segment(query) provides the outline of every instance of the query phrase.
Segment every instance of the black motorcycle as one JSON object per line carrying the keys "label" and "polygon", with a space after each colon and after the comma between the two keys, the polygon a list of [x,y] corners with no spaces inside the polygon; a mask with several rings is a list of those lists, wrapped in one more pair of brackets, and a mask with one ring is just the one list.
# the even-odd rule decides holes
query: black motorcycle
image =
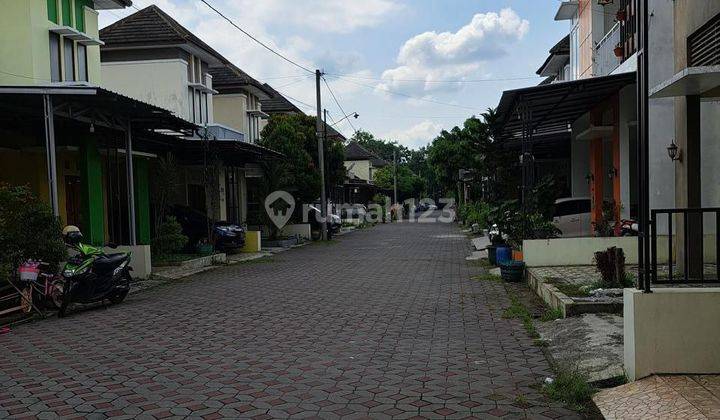
{"label": "black motorcycle", "polygon": [[59,317],[65,316],[68,306],[72,303],[81,303],[85,304],[100,302],[107,300],[114,304],[121,303],[129,293],[132,278],[130,274],[132,269],[129,265],[131,258],[131,252],[108,254],[104,253],[102,249],[81,243],[82,235],[78,228],[73,226],[67,226],[63,232],[66,244],[72,249],[78,251],[76,255],[68,259],[61,273],[62,296],[59,311]]}

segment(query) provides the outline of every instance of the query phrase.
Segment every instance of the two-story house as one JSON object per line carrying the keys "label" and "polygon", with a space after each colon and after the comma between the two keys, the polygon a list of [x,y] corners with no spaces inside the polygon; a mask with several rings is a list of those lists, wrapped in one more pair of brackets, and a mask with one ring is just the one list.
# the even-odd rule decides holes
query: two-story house
{"label": "two-story house", "polygon": [[[519,143],[524,162],[534,162],[544,146],[563,143],[569,137],[569,197],[589,198],[591,204],[590,225],[578,227],[578,231],[593,232],[594,226],[604,218],[604,209],[612,205],[614,221],[636,216],[637,196],[634,166],[636,159],[636,142],[635,57],[636,45],[634,0],[620,0],[605,2],[587,0],[559,1],[555,20],[569,23],[569,34],[550,50],[549,56],[537,73],[546,78],[539,86],[505,91],[498,107],[500,139],[510,143]],[[538,177],[534,170],[524,171],[524,185],[531,185]]]}
{"label": "two-story house", "polygon": [[[180,146],[172,150],[181,164],[182,181],[172,199],[171,205],[185,207],[206,215],[212,219],[240,222],[244,220],[239,198],[242,196],[236,170],[274,153],[254,144],[260,125],[256,118],[259,109],[249,109],[251,118],[234,119],[227,101],[228,96],[214,97],[218,94],[212,72],[225,77],[227,68],[233,73],[239,70],[224,57],[158,7],[151,5],[100,30],[100,38],[104,44],[101,48],[101,56],[104,86],[127,95],[172,111],[174,115],[202,127],[192,136],[185,137]],[[263,90],[244,86],[254,94],[247,96],[243,107],[255,106]],[[214,120],[217,114],[220,118],[221,124]],[[221,85],[229,81],[221,77]],[[220,109],[215,111],[216,101]]]}
{"label": "two-story house", "polygon": [[88,242],[101,245],[108,242],[136,246],[134,263],[146,266],[141,270],[136,266],[136,274],[145,275],[149,264],[150,223],[149,164],[156,154],[168,149],[176,138],[162,133],[192,133],[195,126],[160,108],[102,88],[97,10],[121,9],[132,4],[129,0],[48,0],[44,1],[4,1],[0,21],[3,30],[0,39],[0,54],[8,59],[0,61],[0,107],[4,119],[0,129],[0,181],[14,185],[26,185],[47,201],[63,223],[79,226]]}

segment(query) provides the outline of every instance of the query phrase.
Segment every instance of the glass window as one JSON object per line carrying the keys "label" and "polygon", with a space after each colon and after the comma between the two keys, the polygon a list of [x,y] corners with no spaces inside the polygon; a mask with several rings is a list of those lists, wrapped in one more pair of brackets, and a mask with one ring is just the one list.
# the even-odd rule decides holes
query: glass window
{"label": "glass window", "polygon": [[60,36],[54,33],[50,33],[50,60],[51,82],[61,82],[61,67],[60,40]]}
{"label": "glass window", "polygon": [[196,123],[201,122],[202,116],[202,109],[200,93],[199,91],[194,91],[194,101],[195,107],[194,122]]}
{"label": "glass window", "polygon": [[193,121],[195,121],[195,116],[194,111],[195,107],[194,102],[194,89],[190,88],[188,88],[188,116],[188,120]]}
{"label": "glass window", "polygon": [[208,101],[208,97],[207,93],[202,93],[202,104],[204,108],[204,120],[205,122],[209,122],[209,118]]}
{"label": "glass window", "polygon": [[88,81],[87,56],[87,46],[80,44],[78,44],[77,49],[78,78],[78,80],[83,81]]}
{"label": "glass window", "polygon": [[70,39],[63,39],[63,45],[64,77],[64,81],[71,81],[75,80],[75,64],[74,42]]}
{"label": "glass window", "polygon": [[49,20],[55,23],[58,23],[58,14],[57,1],[55,0],[47,0],[48,17],[48,21]]}

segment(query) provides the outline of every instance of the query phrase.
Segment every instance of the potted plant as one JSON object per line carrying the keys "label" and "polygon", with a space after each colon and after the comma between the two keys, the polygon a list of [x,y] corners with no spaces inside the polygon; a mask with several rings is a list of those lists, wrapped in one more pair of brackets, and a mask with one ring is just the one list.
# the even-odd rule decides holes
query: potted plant
{"label": "potted plant", "polygon": [[620,8],[616,13],[616,20],[620,22],[622,22],[626,21],[627,16],[626,9],[624,8]]}
{"label": "potted plant", "polygon": [[623,57],[624,53],[624,48],[623,48],[621,43],[617,43],[615,47],[613,51],[614,51],[615,56],[619,58]]}
{"label": "potted plant", "polygon": [[204,239],[199,240],[196,246],[196,250],[200,255],[205,256],[211,255],[213,253],[214,249],[213,245],[209,242],[207,238],[202,238]]}

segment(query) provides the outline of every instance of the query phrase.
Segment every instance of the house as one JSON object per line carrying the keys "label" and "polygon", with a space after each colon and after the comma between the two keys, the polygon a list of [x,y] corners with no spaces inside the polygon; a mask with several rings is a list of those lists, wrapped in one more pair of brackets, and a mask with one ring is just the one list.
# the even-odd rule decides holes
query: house
{"label": "house", "polygon": [[[553,149],[567,150],[565,145],[569,143],[569,159],[563,161],[570,167],[558,173],[558,165],[551,163],[547,166],[556,177],[569,178],[567,187],[571,197],[591,197],[591,225],[583,227],[586,232],[593,232],[593,226],[604,218],[603,210],[607,205],[613,208],[613,220],[617,222],[637,215],[637,191],[632,187],[636,182],[633,164],[637,161],[635,131],[635,48],[634,9],[632,0],[621,0],[610,2],[580,0],[559,2],[555,20],[569,22],[569,33],[552,48],[547,59],[537,73],[547,78],[538,86],[505,91],[498,107],[498,127],[501,142],[520,144],[518,154],[525,157],[524,162],[535,162],[540,154],[543,161],[551,158]],[[539,178],[536,162],[533,169],[524,170],[523,187],[529,187]],[[568,152],[561,152],[556,158],[562,157]]]}
{"label": "house", "polygon": [[111,242],[132,247],[135,276],[148,275],[150,265],[150,191],[149,166],[154,157],[171,147],[177,138],[168,134],[189,135],[198,127],[159,107],[102,88],[98,25],[98,10],[121,9],[131,4],[129,0],[71,1],[5,1],[0,21],[3,27],[0,50],[4,57],[13,57],[0,63],[0,105],[3,121],[0,128],[0,182],[28,186],[49,203],[54,213],[65,224],[73,224],[80,227],[87,242],[98,245]]}
{"label": "house", "polygon": [[[175,115],[202,128],[190,136],[185,136],[172,151],[180,163],[182,179],[168,204],[184,207],[206,215],[213,220],[229,220],[239,223],[246,221],[244,178],[246,169],[259,177],[257,163],[266,158],[277,158],[278,154],[256,144],[263,116],[257,101],[268,95],[261,85],[247,76],[220,54],[158,7],[151,5],[100,30],[103,85],[124,94],[169,110]],[[220,91],[216,89],[213,74],[217,75]]]}
{"label": "house", "polygon": [[345,165],[348,175],[344,188],[344,196],[345,202],[353,204],[357,203],[364,204],[369,203],[374,195],[381,190],[373,183],[375,174],[378,170],[389,165],[387,161],[378,157],[359,144],[356,140],[352,140],[345,146]]}
{"label": "house", "polygon": [[646,62],[641,60],[638,65],[639,97],[639,141],[641,153],[638,165],[641,216],[639,245],[640,279],[638,289],[624,289],[625,368],[629,379],[634,380],[656,373],[679,374],[720,374],[720,362],[716,349],[720,342],[720,333],[716,320],[720,318],[720,289],[718,285],[719,239],[720,171],[717,167],[720,150],[717,140],[720,130],[720,40],[720,3],[714,1],[654,0],[639,6],[640,15],[646,18],[639,21],[640,48],[648,52]]}

